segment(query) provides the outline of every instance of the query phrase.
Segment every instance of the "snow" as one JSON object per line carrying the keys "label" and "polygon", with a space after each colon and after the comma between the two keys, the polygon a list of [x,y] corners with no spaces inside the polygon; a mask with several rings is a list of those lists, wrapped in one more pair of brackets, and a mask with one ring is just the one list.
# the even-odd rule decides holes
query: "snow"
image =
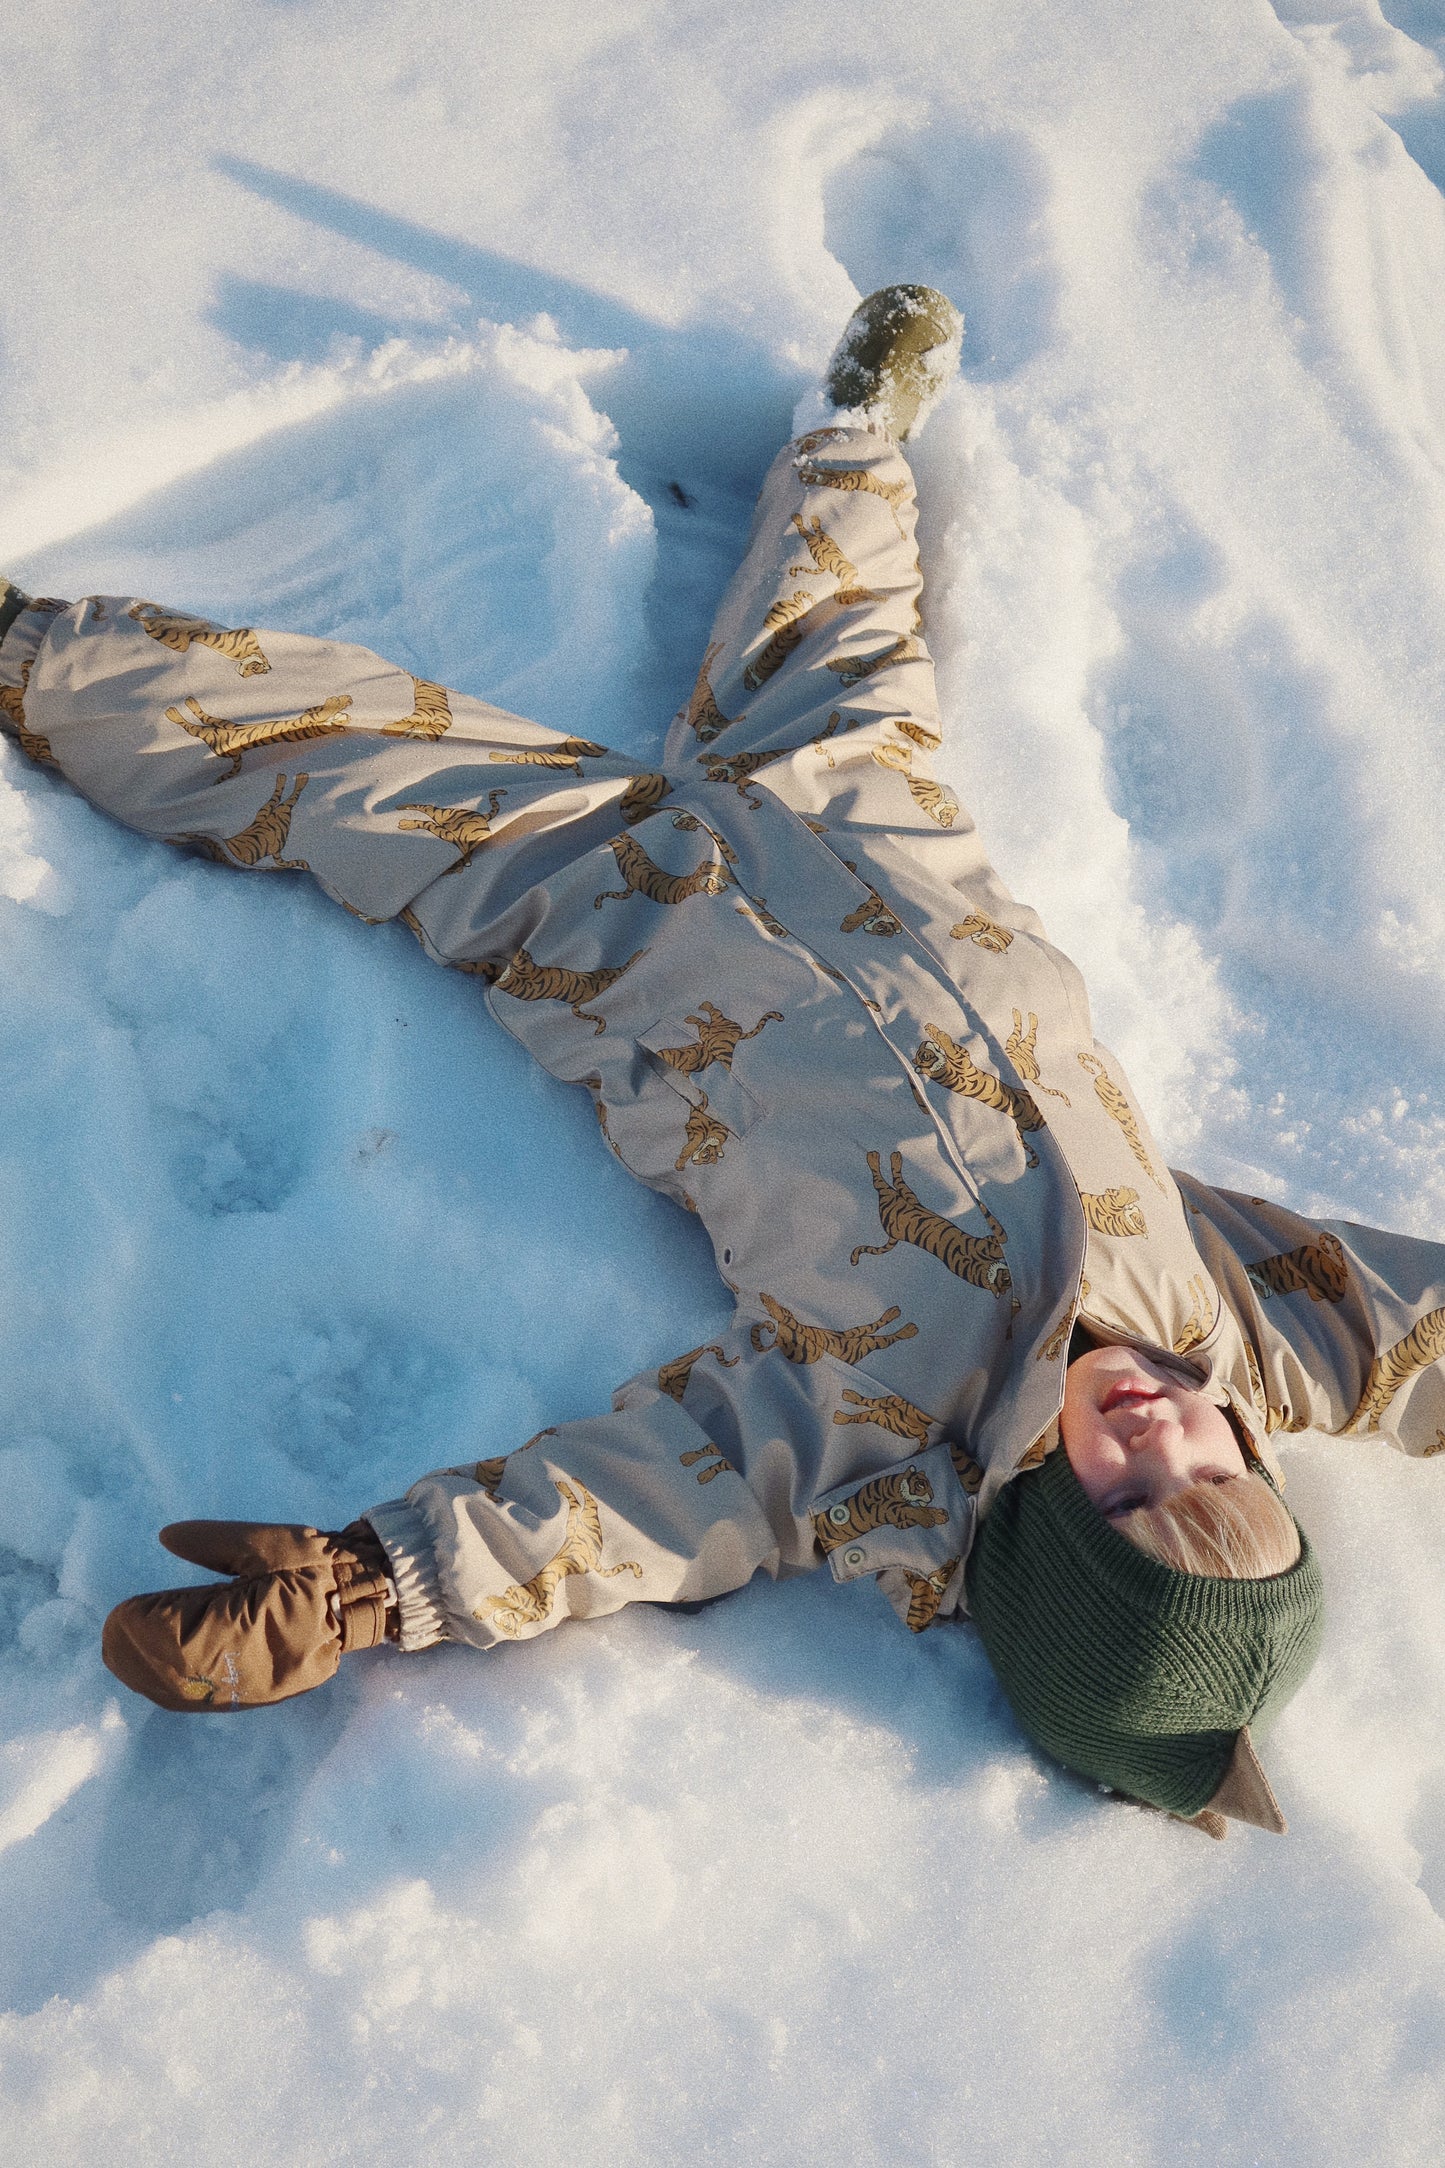
{"label": "snow", "polygon": [[[1291,1440],[1287,1472],[1331,1585],[1326,1654],[1266,1754],[1293,1831],[1215,1845],[1050,1772],[1022,1743],[967,1632],[908,1637],[869,1587],[760,1586],[693,1616],[637,1609],[515,1650],[356,1658],[327,1692],[235,1723],[178,1721],[125,1696],[98,1664],[97,1623],[121,1595],[174,1575],[154,1528],[197,1512],[340,1522],[433,1465],[501,1450],[719,1326],[727,1303],[698,1234],[600,1151],[591,1110],[531,1071],[462,982],[294,883],[227,876],[132,839],[6,748],[0,774],[0,2153],[45,2162],[826,2162],[1435,2163],[1445,2122],[1445,1494],[1440,1470],[1373,1443]],[[560,727],[642,752],[686,691],[765,464],[858,293],[898,276],[944,284],[968,315],[962,375],[918,445],[928,619],[951,738],[939,766],[1092,986],[1098,1019],[1180,1164],[1303,1208],[1445,1237],[1445,548],[1445,16],[1437,0],[924,1],[882,12],[567,0],[235,0],[227,8],[37,0],[7,26],[0,563],[38,592],[132,591],[222,617],[339,634]]]}

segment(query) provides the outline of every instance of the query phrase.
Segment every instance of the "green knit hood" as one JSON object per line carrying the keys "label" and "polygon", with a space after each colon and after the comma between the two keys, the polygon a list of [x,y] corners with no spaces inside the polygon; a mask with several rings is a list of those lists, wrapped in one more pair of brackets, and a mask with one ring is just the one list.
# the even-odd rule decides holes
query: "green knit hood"
{"label": "green knit hood", "polygon": [[1223,1778],[1241,1726],[1262,1731],[1301,1685],[1319,1650],[1323,1622],[1321,1578],[1315,1556],[1301,1531],[1301,1558],[1285,1573],[1259,1581],[1204,1577],[1168,1568],[1133,1546],[1091,1505],[1061,1447],[1038,1469],[1007,1483],[979,1531],[968,1567],[968,1602],[992,1664],[1024,1730],[1055,1759],[1121,1792],[1188,1818],[1205,1808]]}

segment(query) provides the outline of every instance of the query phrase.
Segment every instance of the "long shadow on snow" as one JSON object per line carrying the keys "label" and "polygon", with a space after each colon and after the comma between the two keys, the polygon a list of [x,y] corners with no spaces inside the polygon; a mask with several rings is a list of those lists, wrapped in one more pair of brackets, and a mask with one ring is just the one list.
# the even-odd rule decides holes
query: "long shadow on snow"
{"label": "long shadow on snow", "polygon": [[565,465],[528,464],[525,409],[487,412],[496,388],[474,377],[442,377],[351,398],[320,416],[290,424],[163,487],[102,524],[37,555],[33,576],[54,593],[145,591],[174,606],[379,648],[394,663],[563,729],[638,748],[660,738],[668,715],[689,689],[715,598],[731,565],[732,539],[690,524],[671,551],[671,681],[654,643],[630,642],[619,625],[612,658],[598,665],[584,629],[603,604],[586,541],[596,530],[595,511],[581,503],[582,543],[573,525],[579,481]]}
{"label": "long shadow on snow", "polygon": [[[216,170],[293,215],[461,289],[467,300],[450,329],[469,336],[475,316],[524,324],[539,314],[551,316],[568,345],[626,349],[626,357],[607,377],[599,399],[619,435],[617,462],[622,478],[648,503],[658,524],[660,575],[649,601],[649,628],[657,651],[659,699],[670,713],[689,688],[718,596],[744,545],[752,503],[768,463],[787,435],[802,379],[781,369],[764,345],[723,321],[673,330],[579,283],[411,222],[355,198],[241,159],[218,158]],[[210,320],[239,342],[278,361],[324,358],[336,336],[415,336],[413,320],[387,319],[320,297],[235,279],[222,284]]]}

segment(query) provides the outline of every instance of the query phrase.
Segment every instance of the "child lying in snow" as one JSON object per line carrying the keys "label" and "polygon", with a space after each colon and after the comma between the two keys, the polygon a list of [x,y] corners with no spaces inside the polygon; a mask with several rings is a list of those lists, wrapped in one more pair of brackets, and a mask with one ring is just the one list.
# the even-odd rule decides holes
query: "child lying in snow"
{"label": "child lying in snow", "polygon": [[430,1474],[338,1535],[248,1524],[182,1523],[161,1541],[229,1582],[131,1599],[106,1622],[104,1659],[125,1683],[173,1710],[253,1707],[321,1684],[349,1649],[519,1639],[635,1601],[688,1602],[826,1561],[839,1581],[869,1574],[915,1632],[969,1610],[1024,1727],[1051,1753],[1096,1780],[1223,1834],[1223,1815],[1284,1827],[1250,1742],[1305,1676],[1319,1639],[1317,1564],[1279,1496],[1274,1430],[1392,1431],[1412,1453],[1445,1446],[1445,1247],[1294,1214],[1169,1172],[1113,1056],[1094,1041],[1081,977],[988,865],[971,819],[925,764],[942,735],[920,617],[913,484],[899,445],[953,371],[962,323],[941,295],[899,286],[865,301],[843,334],[811,427],[781,453],[765,483],[749,547],[656,773],[331,642],[216,625],[127,598],[38,603],[10,588],[0,612],[3,724],[23,749],[129,825],[237,866],[302,869],[369,923],[401,918],[433,958],[479,979],[492,1010],[553,1074],[590,1092],[606,1142],[637,1176],[701,1217],[738,1308],[728,1332],[629,1381],[608,1414],[547,1430],[509,1453]]}

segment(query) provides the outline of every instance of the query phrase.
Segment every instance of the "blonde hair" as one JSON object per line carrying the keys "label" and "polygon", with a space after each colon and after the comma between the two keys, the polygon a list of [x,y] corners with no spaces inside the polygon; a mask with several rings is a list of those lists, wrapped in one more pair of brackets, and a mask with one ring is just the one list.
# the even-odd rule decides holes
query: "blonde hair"
{"label": "blonde hair", "polygon": [[1174,1570],[1215,1578],[1264,1579],[1287,1571],[1300,1558],[1300,1533],[1284,1502],[1259,1474],[1252,1472],[1223,1484],[1199,1483],[1188,1486],[1157,1506],[1138,1508],[1114,1523],[1119,1532],[1149,1556]]}

